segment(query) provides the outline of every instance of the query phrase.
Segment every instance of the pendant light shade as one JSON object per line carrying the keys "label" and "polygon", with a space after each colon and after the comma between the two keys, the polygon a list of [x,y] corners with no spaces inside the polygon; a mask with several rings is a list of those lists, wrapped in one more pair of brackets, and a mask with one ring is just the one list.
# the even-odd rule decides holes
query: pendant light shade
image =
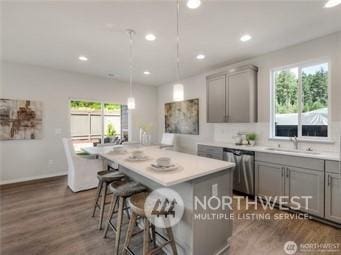
{"label": "pendant light shade", "polygon": [[173,85],[173,101],[183,101],[184,99],[184,85],[179,82],[180,78],[180,53],[179,55],[180,49],[180,41],[179,24],[180,6],[180,2],[181,1],[177,0],[177,17],[176,21],[177,29],[176,27],[177,35],[176,40],[177,44],[176,53],[176,67],[177,83]]}
{"label": "pendant light shade", "polygon": [[129,29],[127,31],[129,38],[129,50],[130,48],[129,55],[129,62],[130,80],[129,86],[130,91],[130,95],[128,98],[127,103],[128,109],[135,109],[135,99],[133,96],[133,37],[136,31]]}
{"label": "pendant light shade", "polygon": [[183,84],[179,83],[173,85],[173,101],[183,101],[184,99],[184,88]]}
{"label": "pendant light shade", "polygon": [[128,97],[127,103],[128,109],[135,109],[135,98],[133,97]]}

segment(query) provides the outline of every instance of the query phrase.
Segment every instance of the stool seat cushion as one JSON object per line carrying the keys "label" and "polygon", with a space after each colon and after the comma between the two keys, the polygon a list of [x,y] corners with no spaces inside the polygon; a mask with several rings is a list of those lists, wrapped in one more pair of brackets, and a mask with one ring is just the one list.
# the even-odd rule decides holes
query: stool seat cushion
{"label": "stool seat cushion", "polygon": [[101,171],[97,173],[97,179],[103,182],[112,182],[118,180],[119,180],[125,177],[125,175],[117,171]]}
{"label": "stool seat cushion", "polygon": [[130,197],[128,201],[129,203],[130,209],[131,207],[132,212],[139,216],[144,217],[145,217],[145,212],[144,210],[145,202],[149,194],[148,192],[140,192],[142,193],[135,194]]}
{"label": "stool seat cushion", "polygon": [[133,181],[124,180],[122,181],[118,181],[114,182],[109,185],[109,190],[112,191],[115,196],[125,197],[129,197],[137,193],[139,193],[147,190],[147,188],[141,184]]}

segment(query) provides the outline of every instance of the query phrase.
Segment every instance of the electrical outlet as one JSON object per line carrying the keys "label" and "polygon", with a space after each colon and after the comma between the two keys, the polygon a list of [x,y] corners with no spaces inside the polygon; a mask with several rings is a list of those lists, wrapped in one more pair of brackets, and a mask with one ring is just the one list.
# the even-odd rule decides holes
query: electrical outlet
{"label": "electrical outlet", "polygon": [[213,184],[212,187],[212,196],[217,197],[218,195],[218,184]]}

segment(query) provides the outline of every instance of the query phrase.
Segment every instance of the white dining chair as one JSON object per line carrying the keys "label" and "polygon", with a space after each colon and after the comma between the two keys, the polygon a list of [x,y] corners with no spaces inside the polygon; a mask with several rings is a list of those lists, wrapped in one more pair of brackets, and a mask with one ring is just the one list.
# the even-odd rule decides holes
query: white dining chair
{"label": "white dining chair", "polygon": [[97,187],[98,184],[97,173],[98,172],[103,170],[103,164],[102,160],[96,159],[91,159],[83,157],[76,155],[73,145],[72,140],[67,138],[63,138],[63,143],[68,165],[68,185],[70,189],[74,192],[91,189]]}
{"label": "white dining chair", "polygon": [[174,149],[175,145],[175,135],[170,133],[163,133],[160,146],[161,149]]}

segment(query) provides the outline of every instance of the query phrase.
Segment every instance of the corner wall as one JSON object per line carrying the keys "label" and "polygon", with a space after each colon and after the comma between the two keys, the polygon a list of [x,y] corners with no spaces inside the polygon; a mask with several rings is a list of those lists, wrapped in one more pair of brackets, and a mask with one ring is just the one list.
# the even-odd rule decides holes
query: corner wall
{"label": "corner wall", "polygon": [[[1,178],[0,183],[6,183],[65,174],[67,170],[67,165],[61,138],[70,136],[69,106],[68,101],[72,98],[76,99],[97,100],[125,104],[129,93],[129,86],[122,82],[110,79],[63,71],[30,65],[2,62],[1,93],[0,98],[39,100],[43,102],[43,140],[22,140],[0,141]],[[155,107],[157,100],[157,89],[151,86],[135,85],[134,94],[136,101],[136,109],[131,112],[131,127],[133,134],[133,140],[138,140],[138,126],[142,123],[152,123],[154,127],[153,140],[157,143],[157,111]]]}

